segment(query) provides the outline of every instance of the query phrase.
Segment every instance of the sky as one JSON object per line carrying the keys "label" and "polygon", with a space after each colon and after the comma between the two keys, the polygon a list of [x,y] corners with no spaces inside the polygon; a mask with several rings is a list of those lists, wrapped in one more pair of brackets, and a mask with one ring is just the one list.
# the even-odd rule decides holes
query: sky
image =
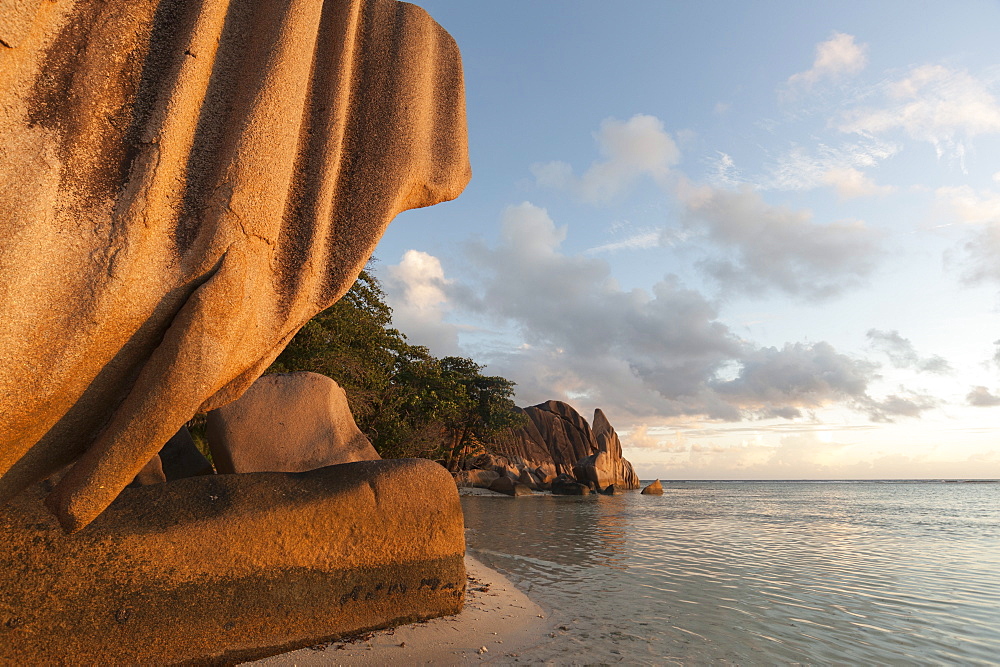
{"label": "sky", "polygon": [[438,356],[460,354],[517,383],[517,405],[566,400],[589,419],[603,408],[642,479],[829,479],[1000,478],[1000,51],[996,47],[1000,2],[701,2],[561,0],[417,0],[458,42],[465,68],[472,182],[456,201],[399,215],[376,250],[375,273],[383,283],[399,329]]}

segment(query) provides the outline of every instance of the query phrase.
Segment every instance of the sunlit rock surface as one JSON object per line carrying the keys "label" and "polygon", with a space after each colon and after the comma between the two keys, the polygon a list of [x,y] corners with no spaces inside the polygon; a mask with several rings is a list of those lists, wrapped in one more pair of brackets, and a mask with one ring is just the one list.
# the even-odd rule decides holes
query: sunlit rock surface
{"label": "sunlit rock surface", "polygon": [[196,660],[200,663],[230,663],[305,646],[352,633],[459,612],[464,588],[464,529],[457,489],[448,471],[428,460],[405,459],[344,464],[307,472],[203,476],[125,490],[92,525],[67,536],[38,500],[43,489],[33,487],[0,510],[0,664],[165,664]]}
{"label": "sunlit rock surface", "polygon": [[311,372],[262,375],[238,400],[209,413],[207,421],[207,437],[217,471],[223,473],[266,472],[300,472],[335,464],[380,459],[379,454],[357,426],[351,413],[344,390],[331,378]]}
{"label": "sunlit rock surface", "polygon": [[251,385],[307,320],[346,293],[389,223],[399,212],[457,197],[469,179],[462,75],[459,55],[452,38],[418,7],[392,0],[106,0],[26,0],[2,3],[0,15],[0,339],[0,503],[65,466],[74,464],[47,500],[66,530],[78,530],[96,517],[194,413],[224,406]]}
{"label": "sunlit rock surface", "polygon": [[549,401],[521,410],[528,420],[526,425],[498,438],[487,446],[493,455],[484,457],[483,466],[495,469],[514,468],[514,477],[519,477],[525,473],[538,478],[540,487],[562,474],[571,476],[588,486],[592,481],[600,490],[612,484],[619,489],[639,489],[639,480],[630,462],[624,458],[620,441],[617,434],[601,410],[595,411],[593,428],[570,404],[559,401]]}

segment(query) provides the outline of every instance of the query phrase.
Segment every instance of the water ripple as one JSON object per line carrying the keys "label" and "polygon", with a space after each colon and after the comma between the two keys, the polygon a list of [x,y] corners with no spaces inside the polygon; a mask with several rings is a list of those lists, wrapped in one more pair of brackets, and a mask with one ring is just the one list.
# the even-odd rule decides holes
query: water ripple
{"label": "water ripple", "polygon": [[551,608],[563,630],[528,656],[534,662],[659,664],[712,662],[754,664],[778,662],[896,664],[900,662],[996,664],[1000,642],[1000,485],[919,484],[677,483],[658,498],[631,493],[612,497],[564,498],[541,495],[513,500],[486,496],[463,497],[469,546],[475,555],[506,573],[542,604]]}

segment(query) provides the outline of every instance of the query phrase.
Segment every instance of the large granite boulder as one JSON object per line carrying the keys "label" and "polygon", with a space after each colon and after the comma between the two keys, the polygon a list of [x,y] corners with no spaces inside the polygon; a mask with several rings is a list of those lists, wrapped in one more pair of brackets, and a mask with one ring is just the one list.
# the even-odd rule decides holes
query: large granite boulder
{"label": "large granite boulder", "polygon": [[578,480],[584,483],[592,483],[601,490],[613,485],[619,490],[628,489],[636,489],[640,487],[639,479],[630,462],[623,457],[621,444],[617,434],[601,409],[596,409],[594,417],[593,435],[596,442],[597,451],[578,461],[574,468],[574,474]]}
{"label": "large granite boulder", "polygon": [[331,378],[311,372],[263,375],[237,400],[209,413],[207,420],[207,438],[217,472],[221,474],[251,472],[298,472],[341,463],[380,459],[379,455],[357,426],[350,411],[344,390]]}
{"label": "large granite boulder", "polygon": [[43,506],[38,485],[0,510],[0,664],[231,664],[373,629],[460,611],[465,587],[463,518],[457,491],[449,473],[433,461],[409,459],[352,463],[307,472],[204,476],[126,490],[86,529],[67,536]]}
{"label": "large granite boulder", "polygon": [[211,0],[181,3],[174,0],[28,0],[2,3],[0,14],[0,336],[0,503],[72,463],[47,502],[68,531],[78,530],[94,519],[196,412],[217,409],[243,394],[304,324],[347,292],[391,220],[401,211],[457,197],[469,179],[462,72],[458,50],[450,36],[417,6],[393,0]]}
{"label": "large granite boulder", "polygon": [[494,469],[503,474],[503,470],[517,469],[517,477],[526,470],[537,479],[536,486],[550,483],[560,475],[570,475],[583,484],[601,489],[613,484],[620,489],[639,489],[639,480],[630,462],[624,458],[619,437],[602,411],[596,409],[592,426],[571,406],[561,401],[548,401],[520,410],[526,418],[526,425],[502,434],[487,444],[491,451],[487,456]]}

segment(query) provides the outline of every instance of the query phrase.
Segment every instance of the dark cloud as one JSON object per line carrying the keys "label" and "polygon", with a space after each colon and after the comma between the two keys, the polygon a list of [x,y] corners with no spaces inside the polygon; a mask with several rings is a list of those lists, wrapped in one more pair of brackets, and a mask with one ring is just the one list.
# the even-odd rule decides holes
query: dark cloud
{"label": "dark cloud", "polygon": [[1000,396],[993,395],[986,386],[975,386],[967,395],[967,401],[969,405],[976,407],[994,407],[1000,405]]}
{"label": "dark cloud", "polygon": [[867,408],[871,421],[889,423],[894,422],[896,417],[918,417],[925,411],[938,407],[941,403],[936,399],[928,395],[907,391],[901,391],[901,393],[890,395],[880,401],[869,399],[860,402],[861,406]]}
{"label": "dark cloud", "polygon": [[828,343],[821,342],[813,344],[787,344],[782,348],[767,347],[750,351],[742,359],[742,369],[734,380],[713,383],[713,388],[722,395],[735,399],[747,409],[755,410],[759,416],[790,418],[800,416],[800,408],[815,408],[834,401],[848,401],[853,402],[867,400],[867,389],[877,370],[873,364],[839,353]]}
{"label": "dark cloud", "polygon": [[871,328],[867,333],[867,337],[874,348],[886,354],[895,368],[910,368],[919,372],[926,372],[940,374],[946,374],[952,371],[950,364],[942,357],[935,355],[928,357],[921,357],[908,339],[902,337],[897,330],[883,331]]}
{"label": "dark cloud", "polygon": [[699,265],[727,291],[757,294],[772,290],[807,299],[829,298],[863,283],[872,272],[881,253],[879,234],[858,221],[841,221],[825,224],[815,223],[810,212],[767,204],[758,193],[746,187],[735,191],[708,187],[682,186],[679,195],[686,208],[686,224],[699,231],[720,250]]}

